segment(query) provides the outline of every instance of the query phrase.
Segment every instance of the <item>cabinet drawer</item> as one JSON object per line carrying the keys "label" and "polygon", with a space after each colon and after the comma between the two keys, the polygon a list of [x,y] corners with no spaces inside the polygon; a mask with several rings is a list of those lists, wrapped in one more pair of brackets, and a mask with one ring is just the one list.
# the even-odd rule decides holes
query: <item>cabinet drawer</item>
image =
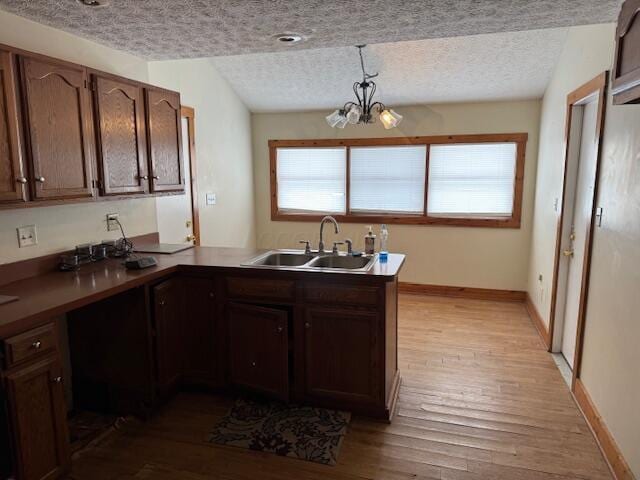
{"label": "cabinet drawer", "polygon": [[236,278],[227,278],[227,294],[231,297],[261,298],[279,300],[293,300],[295,290],[293,281],[283,280],[248,278]]}
{"label": "cabinet drawer", "polygon": [[48,324],[43,326],[9,338],[5,340],[6,367],[8,368],[16,364],[29,360],[37,358],[56,349],[56,338],[53,324]]}
{"label": "cabinet drawer", "polygon": [[329,304],[342,304],[362,306],[373,306],[377,305],[379,292],[379,288],[370,286],[325,284],[310,283],[305,285],[304,290],[304,301],[311,302]]}

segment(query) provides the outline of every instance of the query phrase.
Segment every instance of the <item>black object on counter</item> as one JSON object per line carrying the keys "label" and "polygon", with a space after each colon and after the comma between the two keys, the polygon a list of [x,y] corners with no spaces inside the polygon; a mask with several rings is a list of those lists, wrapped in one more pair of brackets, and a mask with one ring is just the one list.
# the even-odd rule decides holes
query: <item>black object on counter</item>
{"label": "black object on counter", "polygon": [[157,265],[157,260],[152,255],[147,257],[141,257],[130,259],[125,261],[124,264],[127,269],[138,270],[150,267]]}

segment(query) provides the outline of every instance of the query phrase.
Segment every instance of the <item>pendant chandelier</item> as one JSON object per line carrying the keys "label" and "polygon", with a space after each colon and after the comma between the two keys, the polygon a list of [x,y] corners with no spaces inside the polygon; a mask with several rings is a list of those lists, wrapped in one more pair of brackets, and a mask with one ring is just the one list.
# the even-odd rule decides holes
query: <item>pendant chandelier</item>
{"label": "pendant chandelier", "polygon": [[357,45],[363,77],[363,81],[354,83],[353,88],[357,102],[351,101],[347,102],[341,109],[338,109],[325,118],[327,122],[332,128],[343,128],[348,124],[370,124],[374,123],[377,116],[386,130],[396,127],[401,121],[403,117],[391,109],[387,109],[380,101],[372,101],[376,90],[376,84],[372,79],[378,76],[378,73],[372,74],[368,74],[365,69],[362,50],[367,45]]}

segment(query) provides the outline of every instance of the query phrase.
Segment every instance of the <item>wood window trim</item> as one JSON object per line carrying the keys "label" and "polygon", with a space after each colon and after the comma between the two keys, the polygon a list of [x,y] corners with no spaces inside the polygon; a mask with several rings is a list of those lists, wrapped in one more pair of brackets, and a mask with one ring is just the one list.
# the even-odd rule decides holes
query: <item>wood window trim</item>
{"label": "wood window trim", "polygon": [[[519,229],[521,224],[526,146],[528,133],[508,133],[498,134],[448,135],[380,138],[325,139],[289,140],[269,140],[271,215],[271,221],[319,222],[324,214],[287,213],[279,210],[277,202],[277,148],[314,147],[347,147],[346,176],[346,208],[349,213],[332,215],[337,221],[347,223],[377,223],[419,225],[452,226]],[[444,144],[469,144],[472,143],[516,143],[516,163],[514,189],[513,211],[511,217],[473,217],[435,216],[427,214],[427,192],[430,146]],[[424,210],[422,214],[366,214],[350,212],[349,198],[350,194],[350,147],[387,146],[401,146],[404,145],[427,145],[425,180],[425,195]]]}

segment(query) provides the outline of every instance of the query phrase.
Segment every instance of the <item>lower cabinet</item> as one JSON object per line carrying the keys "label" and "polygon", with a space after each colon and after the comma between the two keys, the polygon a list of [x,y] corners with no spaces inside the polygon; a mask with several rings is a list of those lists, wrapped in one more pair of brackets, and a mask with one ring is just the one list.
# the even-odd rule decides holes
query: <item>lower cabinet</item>
{"label": "lower cabinet", "polygon": [[182,376],[184,345],[183,324],[186,320],[184,309],[184,286],[181,278],[172,278],[153,287],[153,297],[155,329],[156,372],[157,390],[162,395],[170,392],[178,386]]}
{"label": "lower cabinet", "polygon": [[301,330],[304,338],[304,362],[303,373],[304,395],[307,400],[314,401],[330,400],[346,406],[353,405],[379,403],[381,398],[381,387],[380,378],[381,366],[379,337],[379,316],[376,312],[353,309],[324,307],[311,307],[306,309]]}
{"label": "lower cabinet", "polygon": [[268,395],[286,401],[289,397],[289,369],[288,312],[284,310],[231,302],[227,306],[229,349],[229,378],[234,385]]}
{"label": "lower cabinet", "polygon": [[32,364],[15,369],[6,374],[5,378],[9,413],[12,422],[14,447],[16,452],[16,475],[21,480],[37,480],[59,478],[68,469],[70,462],[69,444],[66,417],[66,411],[61,366],[56,356],[51,356]]}
{"label": "lower cabinet", "polygon": [[184,383],[197,385],[220,386],[219,361],[218,334],[216,285],[214,279],[201,277],[183,277],[185,301],[184,317],[182,321],[182,337],[184,344],[183,369]]}

